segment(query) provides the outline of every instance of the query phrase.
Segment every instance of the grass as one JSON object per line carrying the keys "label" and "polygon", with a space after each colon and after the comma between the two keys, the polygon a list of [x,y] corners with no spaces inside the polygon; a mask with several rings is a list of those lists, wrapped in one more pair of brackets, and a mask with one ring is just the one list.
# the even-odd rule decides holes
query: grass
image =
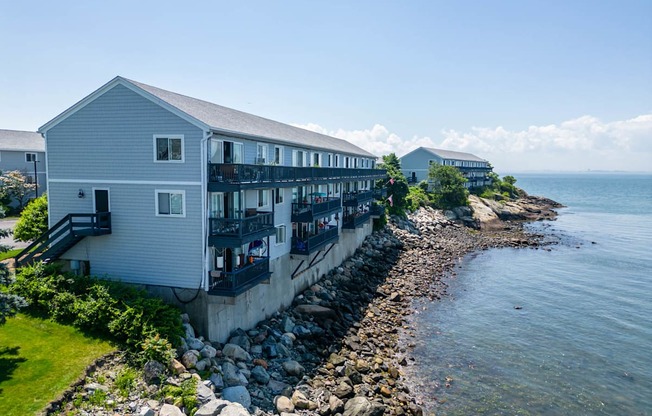
{"label": "grass", "polygon": [[0,326],[0,415],[6,416],[35,414],[44,408],[50,401],[55,399],[83,374],[85,368],[100,356],[112,351],[114,347],[104,340],[89,337],[72,327],[22,314],[8,320],[5,325]]}
{"label": "grass", "polygon": [[10,258],[12,258],[21,252],[24,249],[14,249],[1,253],[0,254],[0,261]]}

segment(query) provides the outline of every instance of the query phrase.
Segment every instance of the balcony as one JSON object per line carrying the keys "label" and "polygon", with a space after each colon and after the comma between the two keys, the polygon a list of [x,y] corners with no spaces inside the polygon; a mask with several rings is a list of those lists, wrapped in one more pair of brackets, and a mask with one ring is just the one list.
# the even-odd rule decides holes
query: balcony
{"label": "balcony", "polygon": [[275,234],[274,220],[272,212],[259,212],[254,215],[239,219],[231,218],[209,218],[209,245],[216,247],[236,247]]}
{"label": "balcony", "polygon": [[343,206],[357,206],[364,203],[371,201],[373,198],[373,191],[369,190],[362,190],[364,191],[350,192],[345,192],[343,195]]}
{"label": "balcony", "polygon": [[387,197],[387,188],[376,188],[372,190],[373,194],[373,199],[378,200],[382,199]]}
{"label": "balcony", "polygon": [[371,214],[369,211],[364,213],[358,213],[345,216],[343,220],[342,229],[354,229],[362,226],[369,221]]}
{"label": "balcony", "polygon": [[220,271],[211,271],[209,277],[209,295],[234,297],[248,290],[263,281],[269,278],[271,274],[269,270],[269,257],[258,257],[250,256],[247,264],[230,272]]}
{"label": "balcony", "polygon": [[378,204],[374,203],[371,207],[370,212],[370,216],[373,218],[378,218],[382,217],[385,213],[385,206]]}
{"label": "balcony", "polygon": [[358,169],[319,167],[299,167],[268,165],[242,164],[216,164],[208,163],[209,181],[208,190],[212,192],[233,191],[241,189],[256,188],[285,187],[306,184],[315,184],[353,180],[372,180],[386,177],[386,170],[376,169]]}
{"label": "balcony", "polygon": [[334,226],[318,232],[318,234],[306,238],[292,237],[292,245],[290,253],[300,255],[308,255],[315,252],[330,243],[335,243],[339,240],[338,228]]}
{"label": "balcony", "polygon": [[324,217],[328,215],[341,210],[341,198],[323,198],[318,201],[314,199],[312,203],[292,203],[292,211],[291,222],[310,222],[317,218]]}

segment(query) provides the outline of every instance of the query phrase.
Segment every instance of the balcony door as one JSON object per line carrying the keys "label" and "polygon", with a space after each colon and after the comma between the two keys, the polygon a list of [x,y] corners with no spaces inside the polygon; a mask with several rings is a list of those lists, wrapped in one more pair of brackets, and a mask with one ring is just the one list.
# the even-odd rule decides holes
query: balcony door
{"label": "balcony door", "polygon": [[243,144],[229,141],[211,139],[210,144],[210,155],[211,163],[237,163],[239,164],[243,163]]}

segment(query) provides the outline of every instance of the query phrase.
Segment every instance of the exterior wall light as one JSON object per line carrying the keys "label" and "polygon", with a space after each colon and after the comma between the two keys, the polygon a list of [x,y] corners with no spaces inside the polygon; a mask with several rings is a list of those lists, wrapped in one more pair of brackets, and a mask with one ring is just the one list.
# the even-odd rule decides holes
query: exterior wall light
{"label": "exterior wall light", "polygon": [[83,189],[79,189],[77,197],[81,199],[85,197],[85,194]]}

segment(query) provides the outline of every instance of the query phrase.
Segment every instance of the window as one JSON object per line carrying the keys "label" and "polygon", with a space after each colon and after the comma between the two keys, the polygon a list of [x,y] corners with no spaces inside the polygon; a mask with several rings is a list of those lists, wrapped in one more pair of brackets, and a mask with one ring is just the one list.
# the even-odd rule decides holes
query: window
{"label": "window", "polygon": [[156,216],[162,216],[185,217],[185,191],[180,191],[156,190]]}
{"label": "window", "polygon": [[330,154],[330,152],[327,156],[327,167],[333,167],[333,154]]}
{"label": "window", "polygon": [[268,153],[268,145],[263,143],[258,143],[257,145],[257,149],[256,164],[265,164],[267,159]]}
{"label": "window", "polygon": [[264,207],[268,205],[268,190],[258,190],[258,207]]}
{"label": "window", "polygon": [[282,165],[283,163],[283,148],[279,146],[275,146],[274,149],[274,164],[278,165]]}
{"label": "window", "polygon": [[282,188],[276,188],[275,191],[275,203],[277,204],[279,204],[283,203],[284,199],[283,190]]}
{"label": "window", "polygon": [[280,226],[276,226],[276,244],[282,244],[286,242],[286,233],[287,233],[285,225],[278,225]]}
{"label": "window", "polygon": [[179,135],[173,136],[160,136],[154,135],[155,155],[155,161],[160,162],[183,162],[184,160],[183,148],[184,142],[183,136]]}
{"label": "window", "polygon": [[335,162],[334,166],[339,168],[340,166],[340,156],[341,155],[337,154],[335,156],[334,162]]}
{"label": "window", "polygon": [[37,158],[37,154],[35,153],[30,153],[26,152],[25,155],[25,161],[29,163],[30,162],[34,162],[38,161]]}
{"label": "window", "polygon": [[313,154],[313,166],[317,167],[320,166],[320,153],[316,152],[314,153]]}

